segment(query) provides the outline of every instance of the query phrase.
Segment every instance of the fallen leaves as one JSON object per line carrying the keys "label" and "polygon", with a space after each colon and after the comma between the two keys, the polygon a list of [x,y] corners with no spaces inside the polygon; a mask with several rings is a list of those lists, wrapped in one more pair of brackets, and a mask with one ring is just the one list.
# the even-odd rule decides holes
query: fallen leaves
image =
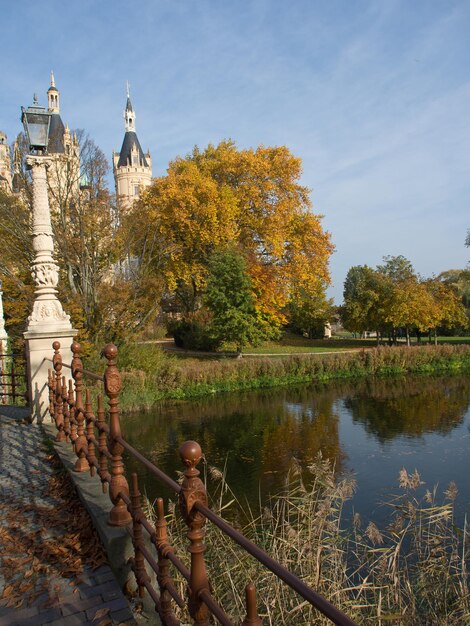
{"label": "fallen leaves", "polygon": [[[36,482],[33,476],[34,486],[30,502],[24,505],[16,498],[4,498],[0,512],[0,573],[7,582],[0,599],[0,606],[15,608],[32,605],[40,596],[45,595],[41,607],[53,606],[59,599],[60,585],[52,585],[50,581],[62,580],[65,586],[76,587],[85,567],[96,569],[107,562],[100,542],[88,515],[82,505],[68,476],[63,473],[51,475],[48,483],[37,481],[43,487],[36,490]],[[44,462],[60,467],[57,457],[49,455]],[[30,474],[39,475],[40,470],[32,470]],[[75,587],[72,593],[79,592]]]}

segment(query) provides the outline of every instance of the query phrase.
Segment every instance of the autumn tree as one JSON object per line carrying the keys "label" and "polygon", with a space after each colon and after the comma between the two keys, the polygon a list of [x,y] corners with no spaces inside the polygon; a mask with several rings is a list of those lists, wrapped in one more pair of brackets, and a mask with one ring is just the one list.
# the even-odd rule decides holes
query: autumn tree
{"label": "autumn tree", "polygon": [[437,279],[454,290],[454,292],[458,294],[464,307],[465,307],[467,319],[467,323],[463,328],[468,328],[470,321],[470,268],[465,269],[453,269],[442,272],[438,275]]}
{"label": "autumn tree", "polygon": [[31,311],[34,298],[34,287],[30,271],[33,254],[32,245],[31,217],[28,204],[18,196],[10,194],[0,189],[0,239],[2,246],[0,257],[0,279],[3,285],[4,310],[7,330],[13,342],[20,339],[25,328],[27,318]]}
{"label": "autumn tree", "polygon": [[170,162],[166,176],[160,177],[142,194],[141,200],[127,218],[133,241],[133,253],[146,264],[150,255],[153,270],[164,275],[166,288],[186,316],[201,306],[209,272],[209,260],[215,251],[235,246],[244,257],[256,299],[256,308],[260,315],[274,325],[286,322],[284,311],[294,287],[300,288],[314,276],[325,283],[329,283],[328,260],[333,249],[329,234],[323,231],[320,216],[312,214],[308,188],[299,184],[302,163],[284,147],[238,150],[232,141],[223,141],[217,146],[209,145],[203,152],[196,147],[191,154]]}
{"label": "autumn tree", "polygon": [[422,332],[426,332],[427,330],[436,326],[438,315],[438,307],[436,302],[427,288],[426,284],[418,282],[415,278],[410,278],[398,282],[393,285],[392,295],[386,313],[386,321],[391,323],[394,328],[404,328],[407,345],[410,345],[410,330],[415,328]]}
{"label": "autumn tree", "polygon": [[434,303],[434,316],[433,323],[429,325],[429,330],[434,332],[434,339],[437,344],[437,332],[439,328],[451,329],[459,327],[464,329],[469,327],[469,320],[467,316],[465,307],[460,296],[457,289],[451,285],[447,284],[438,278],[427,279],[424,284]]}

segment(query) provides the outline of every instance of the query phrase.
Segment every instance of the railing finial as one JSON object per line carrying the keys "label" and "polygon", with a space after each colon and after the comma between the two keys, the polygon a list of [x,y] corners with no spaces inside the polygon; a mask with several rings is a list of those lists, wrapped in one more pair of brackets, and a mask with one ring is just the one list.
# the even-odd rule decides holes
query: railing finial
{"label": "railing finial", "polygon": [[262,621],[257,612],[256,593],[256,589],[254,583],[248,583],[245,588],[246,599],[247,613],[245,618],[241,626],[262,626]]}

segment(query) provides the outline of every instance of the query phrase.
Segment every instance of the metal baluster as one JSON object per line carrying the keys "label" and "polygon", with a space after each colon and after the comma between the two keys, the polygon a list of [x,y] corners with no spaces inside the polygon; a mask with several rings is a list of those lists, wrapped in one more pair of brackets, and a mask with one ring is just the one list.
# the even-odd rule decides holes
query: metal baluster
{"label": "metal baluster", "polygon": [[199,598],[200,592],[205,589],[210,591],[204,558],[205,546],[203,542],[204,534],[205,517],[194,509],[194,505],[197,501],[207,506],[207,496],[204,484],[199,477],[200,472],[195,468],[203,455],[199,444],[193,441],[187,441],[180,447],[179,452],[182,461],[186,467],[180,495],[180,507],[183,518],[190,529],[187,536],[190,541],[188,549],[191,555],[191,560],[189,594],[189,612],[194,621],[194,626],[209,626],[209,609]]}
{"label": "metal baluster", "polygon": [[151,582],[145,567],[145,560],[141,548],[144,544],[144,538],[141,521],[143,514],[141,507],[141,495],[139,491],[137,474],[133,473],[131,477],[131,495],[132,517],[132,539],[135,556],[133,560],[133,569],[138,587],[139,597],[143,598],[145,594],[145,582]]}
{"label": "metal baluster", "polygon": [[84,423],[85,419],[82,390],[83,384],[83,375],[82,371],[83,367],[80,355],[81,345],[77,342],[72,342],[71,349],[73,354],[72,365],[72,373],[75,383],[75,409],[74,414],[77,425],[77,435],[75,441],[75,451],[78,457],[74,468],[77,472],[89,471],[89,465],[86,458],[87,446],[87,440],[85,434]]}
{"label": "metal baluster", "polygon": [[121,431],[119,415],[119,408],[118,397],[121,390],[121,378],[118,369],[116,365],[117,349],[114,344],[108,344],[102,351],[108,362],[104,375],[104,384],[106,393],[109,399],[109,446],[112,457],[110,493],[110,498],[114,505],[110,512],[108,523],[115,526],[124,526],[130,523],[131,517],[124,502],[120,496],[121,492],[128,496],[129,492],[128,484],[124,474],[124,465],[122,459],[123,447],[116,439],[121,436]]}
{"label": "metal baluster", "polygon": [[65,376],[63,376],[62,379],[61,393],[63,406],[63,410],[64,424],[63,428],[65,436],[65,440],[70,443],[70,409],[68,403],[67,385]]}
{"label": "metal baluster", "polygon": [[77,437],[77,429],[75,417],[75,397],[73,385],[73,380],[69,378],[68,401],[69,410],[70,428],[70,439],[73,446],[75,447],[75,441]]}
{"label": "metal baluster", "polygon": [[60,343],[56,340],[53,344],[54,351],[53,364],[55,372],[55,423],[57,430],[56,441],[60,442],[65,441],[63,409],[62,392],[62,357],[60,353]]}
{"label": "metal baluster", "polygon": [[105,413],[104,411],[102,395],[99,393],[98,398],[97,423],[99,430],[98,447],[100,455],[99,454],[100,475],[103,493],[106,493],[108,488],[107,486],[106,477],[111,478],[108,469],[108,460],[105,453],[107,450],[107,435],[103,428],[105,424]]}
{"label": "metal baluster", "polygon": [[54,393],[55,383],[54,385],[55,378],[53,370],[49,368],[48,373],[48,377],[49,399],[49,412],[51,419],[51,421],[55,421],[55,402]]}
{"label": "metal baluster", "polygon": [[95,446],[93,441],[94,437],[94,423],[95,417],[92,411],[91,398],[91,394],[89,389],[86,389],[85,413],[86,421],[86,436],[88,444],[88,459],[90,470],[90,475],[94,477],[96,470],[95,464],[97,460],[95,452]]}
{"label": "metal baluster", "polygon": [[166,626],[179,626],[180,622],[173,611],[173,602],[170,594],[167,590],[167,584],[174,584],[170,574],[170,561],[166,557],[168,553],[173,551],[168,541],[167,524],[164,513],[164,505],[162,497],[157,499],[157,520],[155,524],[155,531],[156,545],[158,553],[158,564],[157,581],[159,585],[160,593],[161,616],[163,621]]}
{"label": "metal baluster", "polygon": [[14,404],[15,403],[16,393],[16,375],[15,364],[15,360],[14,356],[12,356],[11,361],[11,392],[13,403]]}

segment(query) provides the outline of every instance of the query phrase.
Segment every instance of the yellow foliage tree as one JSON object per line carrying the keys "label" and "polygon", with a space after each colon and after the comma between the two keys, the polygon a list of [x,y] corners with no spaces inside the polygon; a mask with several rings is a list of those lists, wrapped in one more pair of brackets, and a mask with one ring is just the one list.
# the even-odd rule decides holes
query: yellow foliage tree
{"label": "yellow foliage tree", "polygon": [[291,154],[286,147],[262,147],[239,150],[232,141],[223,141],[217,146],[209,145],[203,152],[196,147],[190,155],[171,161],[166,176],[157,178],[143,195],[139,205],[126,217],[133,242],[133,252],[144,264],[149,240],[158,242],[159,254],[154,257],[153,269],[164,274],[168,291],[174,295],[185,313],[197,310],[207,279],[209,258],[214,251],[234,247],[244,256],[255,294],[258,311],[276,324],[285,321],[283,310],[292,292],[319,280],[325,286],[329,281],[328,261],[333,249],[329,234],[322,229],[320,216],[312,213],[308,189],[300,184],[301,160]]}

